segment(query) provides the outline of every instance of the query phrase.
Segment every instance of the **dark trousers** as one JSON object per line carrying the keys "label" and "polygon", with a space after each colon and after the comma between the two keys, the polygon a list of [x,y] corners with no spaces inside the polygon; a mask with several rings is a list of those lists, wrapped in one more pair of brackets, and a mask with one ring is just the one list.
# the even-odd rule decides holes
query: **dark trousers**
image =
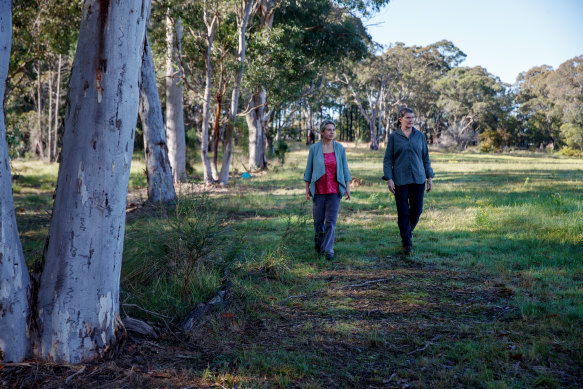
{"label": "dark trousers", "polygon": [[395,198],[398,215],[398,224],[402,241],[403,247],[412,246],[412,232],[416,226],[423,209],[423,204],[425,184],[407,184],[409,185],[395,186]]}
{"label": "dark trousers", "polygon": [[315,247],[318,252],[332,254],[334,253],[333,248],[336,224],[341,197],[340,194],[317,194],[313,196],[313,211],[315,238]]}

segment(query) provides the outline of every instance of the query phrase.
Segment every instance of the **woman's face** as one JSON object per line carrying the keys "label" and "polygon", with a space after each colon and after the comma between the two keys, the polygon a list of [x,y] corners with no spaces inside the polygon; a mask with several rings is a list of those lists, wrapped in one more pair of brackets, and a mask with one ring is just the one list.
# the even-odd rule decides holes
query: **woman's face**
{"label": "woman's face", "polygon": [[414,115],[410,113],[406,113],[403,117],[399,119],[401,126],[402,129],[408,129],[406,130],[412,129],[414,120]]}
{"label": "woman's face", "polygon": [[329,141],[333,140],[335,136],[335,128],[334,124],[330,124],[327,124],[322,132],[322,136],[324,140],[325,139]]}

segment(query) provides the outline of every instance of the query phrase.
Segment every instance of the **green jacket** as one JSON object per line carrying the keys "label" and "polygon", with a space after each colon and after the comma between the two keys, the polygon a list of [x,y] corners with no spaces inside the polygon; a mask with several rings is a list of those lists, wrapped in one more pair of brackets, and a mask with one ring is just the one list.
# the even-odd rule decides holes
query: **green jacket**
{"label": "green jacket", "polygon": [[[321,141],[314,144],[310,148],[303,180],[310,183],[310,191],[313,197],[315,192],[315,182],[325,174],[325,167],[323,150]],[[340,195],[343,196],[346,189],[346,182],[351,181],[352,179],[349,171],[345,149],[340,143],[333,141],[334,152],[336,159],[336,172]]]}
{"label": "green jacket", "polygon": [[434,178],[434,173],[431,167],[426,138],[424,134],[414,127],[408,139],[401,130],[397,130],[390,134],[383,162],[383,167],[384,179],[388,180],[392,179],[397,186],[412,184],[424,184],[427,178]]}

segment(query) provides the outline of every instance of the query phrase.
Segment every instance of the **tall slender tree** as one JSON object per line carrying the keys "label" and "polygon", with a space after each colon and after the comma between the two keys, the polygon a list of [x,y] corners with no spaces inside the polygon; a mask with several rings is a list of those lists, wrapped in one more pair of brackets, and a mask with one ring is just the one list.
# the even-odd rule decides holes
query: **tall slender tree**
{"label": "tall slender tree", "polygon": [[170,7],[168,8],[166,18],[166,129],[169,152],[169,156],[174,182],[184,181],[186,178],[186,145],[183,104],[183,94],[182,81],[183,73],[180,58],[181,54],[182,28],[182,24],[180,18],[172,18]]}
{"label": "tall slender tree", "polygon": [[139,114],[141,120],[143,131],[146,162],[146,170],[148,186],[148,200],[153,203],[163,203],[172,201],[176,199],[176,194],[174,189],[172,172],[168,155],[168,150],[160,101],[156,81],[156,74],[150,46],[146,37],[141,69],[140,97]]}

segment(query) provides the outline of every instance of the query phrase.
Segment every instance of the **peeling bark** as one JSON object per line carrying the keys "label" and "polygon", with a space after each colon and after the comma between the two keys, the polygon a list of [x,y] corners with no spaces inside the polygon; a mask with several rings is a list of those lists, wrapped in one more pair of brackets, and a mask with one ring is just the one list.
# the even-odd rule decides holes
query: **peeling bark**
{"label": "peeling bark", "polygon": [[[30,350],[29,343],[29,332],[27,326],[27,318],[29,314],[29,308],[28,297],[30,282],[27,268],[18,234],[12,191],[11,175],[6,137],[6,131],[4,111],[3,106],[0,112],[0,362],[19,362],[28,356]],[[12,33],[12,14],[10,1],[1,1],[0,6],[0,101],[4,101],[9,63]]]}
{"label": "peeling bark", "polygon": [[62,155],[48,243],[45,247],[43,269],[38,297],[38,314],[40,326],[40,339],[36,349],[38,358],[59,363],[78,363],[114,355],[126,333],[119,316],[119,283],[125,223],[125,208],[139,99],[138,79],[144,45],[146,19],[149,14],[150,0],[128,0],[121,2],[86,0],[71,79],[66,113]]}

